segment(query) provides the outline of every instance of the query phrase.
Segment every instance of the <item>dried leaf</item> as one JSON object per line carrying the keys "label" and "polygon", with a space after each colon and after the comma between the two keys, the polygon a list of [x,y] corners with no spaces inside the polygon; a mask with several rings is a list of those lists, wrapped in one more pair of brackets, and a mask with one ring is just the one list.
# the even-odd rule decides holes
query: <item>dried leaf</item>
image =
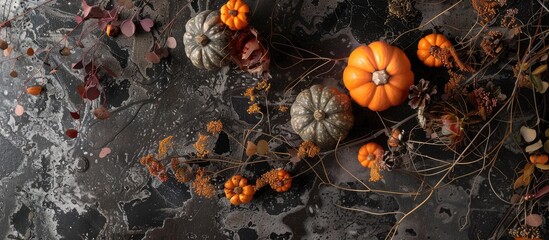
{"label": "dried leaf", "polygon": [[527,186],[530,182],[531,178],[531,176],[520,175],[516,180],[513,185],[513,189],[515,189],[519,188],[523,186]]}
{"label": "dried leaf", "polygon": [[15,115],[17,116],[21,116],[23,115],[25,111],[24,107],[18,104],[17,104],[14,111],[15,111]]}
{"label": "dried leaf", "polygon": [[154,51],[157,56],[162,59],[163,58],[165,58],[169,56],[169,52],[167,48],[159,48]]}
{"label": "dried leaf", "polygon": [[60,49],[59,53],[63,56],[67,56],[71,55],[71,49],[67,47],[62,47],[64,48]]}
{"label": "dried leaf", "polygon": [[269,149],[268,142],[264,140],[259,140],[257,144],[257,154],[260,155],[266,155],[269,151]]}
{"label": "dried leaf", "polygon": [[146,19],[141,19],[140,21],[140,25],[141,25],[144,31],[149,32],[150,32],[152,27],[154,26],[154,22],[153,20],[149,18],[144,18]]}
{"label": "dried leaf", "polygon": [[136,29],[135,25],[131,19],[127,20],[124,20],[121,24],[121,31],[125,36],[130,37],[134,35]]}
{"label": "dried leaf", "polygon": [[535,167],[534,169],[534,164],[528,163],[527,162],[523,170],[523,174],[526,176],[531,176],[533,174]]}
{"label": "dried leaf", "polygon": [[39,95],[42,91],[42,86],[36,85],[34,86],[28,87],[26,90],[28,94],[35,96]]}
{"label": "dried leaf", "polygon": [[9,47],[9,45],[5,40],[1,39],[0,40],[0,49],[5,50]]}
{"label": "dried leaf", "polygon": [[118,77],[118,75],[112,70],[110,68],[103,65],[103,66],[100,67],[109,75],[114,78]]}
{"label": "dried leaf", "polygon": [[15,78],[19,75],[18,74],[17,71],[14,70],[10,72],[10,77]]}
{"label": "dried leaf", "polygon": [[549,165],[545,164],[537,164],[535,165],[538,169],[545,170],[549,170]]}
{"label": "dried leaf", "polygon": [[13,50],[13,48],[11,47],[6,48],[3,52],[3,54],[5,57],[9,57],[11,54]]}
{"label": "dried leaf", "polygon": [[532,72],[533,75],[537,75],[542,73],[546,71],[548,69],[548,65],[546,64],[539,66],[533,71]]}
{"label": "dried leaf", "polygon": [[29,47],[26,52],[27,55],[29,56],[33,56],[35,53],[34,49],[30,47]]}
{"label": "dried leaf", "polygon": [[102,148],[99,154],[99,158],[103,158],[110,154],[111,153],[111,149],[109,147],[105,147],[103,148]]}
{"label": "dried leaf", "polygon": [[78,135],[78,131],[74,129],[68,129],[66,132],[66,136],[70,138],[76,138]]}
{"label": "dried leaf", "polygon": [[145,59],[149,62],[154,63],[152,64],[156,64],[160,63],[161,60],[159,56],[154,52],[149,52],[145,54]]}
{"label": "dried leaf", "polygon": [[532,142],[537,137],[537,133],[534,129],[524,126],[522,126],[519,131],[524,140],[528,143]]}
{"label": "dried leaf", "polygon": [[166,41],[166,45],[167,47],[172,49],[176,48],[177,44],[177,42],[175,38],[173,37],[168,37]]}
{"label": "dried leaf", "polygon": [[77,112],[72,112],[71,110],[70,114],[72,118],[76,120],[80,119],[80,114]]}
{"label": "dried leaf", "polygon": [[518,203],[520,202],[522,198],[521,196],[517,194],[513,194],[511,198],[511,203]]}
{"label": "dried leaf", "polygon": [[536,214],[529,214],[525,219],[525,223],[530,226],[533,227],[537,227],[541,226],[542,222],[542,217],[540,215]]}
{"label": "dried leaf", "polygon": [[83,18],[80,16],[74,16],[76,23],[79,24],[83,21]]}
{"label": "dried leaf", "polygon": [[254,51],[260,49],[259,40],[257,39],[251,39],[245,44],[243,49],[242,52],[242,59],[248,59]]}
{"label": "dried leaf", "polygon": [[133,1],[131,0],[117,0],[117,4],[120,6],[125,7],[125,8],[130,9],[134,7]]}
{"label": "dried leaf", "polygon": [[544,144],[543,148],[546,153],[549,153],[549,140],[546,140]]}
{"label": "dried leaf", "polygon": [[249,141],[247,141],[246,149],[246,153],[245,153],[247,157],[249,157],[253,156],[256,152],[257,147],[253,142]]}
{"label": "dried leaf", "polygon": [[77,62],[72,64],[72,69],[82,69],[84,66],[82,60],[81,60]]}
{"label": "dried leaf", "polygon": [[538,140],[537,142],[530,145],[525,148],[525,150],[527,153],[531,153],[543,147],[543,145],[541,141],[542,140]]}
{"label": "dried leaf", "polygon": [[108,119],[110,117],[110,113],[105,107],[101,106],[96,108],[95,108],[93,112],[94,116],[98,119],[103,120]]}

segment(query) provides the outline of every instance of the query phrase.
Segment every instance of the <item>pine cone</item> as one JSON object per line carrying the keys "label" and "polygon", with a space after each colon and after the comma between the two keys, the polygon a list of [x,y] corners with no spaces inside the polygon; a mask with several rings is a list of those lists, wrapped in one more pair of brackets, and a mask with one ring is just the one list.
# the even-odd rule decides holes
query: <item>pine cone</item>
{"label": "pine cone", "polygon": [[412,85],[410,88],[411,94],[410,92],[409,99],[410,99],[409,104],[412,108],[412,109],[423,108],[426,106],[431,99],[431,95],[433,95],[437,93],[437,91],[436,86],[430,86],[429,81],[423,80],[425,79],[421,79],[418,85]]}

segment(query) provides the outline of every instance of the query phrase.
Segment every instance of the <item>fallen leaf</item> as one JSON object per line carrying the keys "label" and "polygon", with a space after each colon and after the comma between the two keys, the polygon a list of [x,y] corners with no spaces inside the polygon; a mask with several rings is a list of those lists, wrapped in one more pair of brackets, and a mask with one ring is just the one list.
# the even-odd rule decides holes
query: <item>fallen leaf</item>
{"label": "fallen leaf", "polygon": [[156,64],[160,63],[161,60],[159,56],[154,52],[149,52],[145,54],[145,59],[149,62],[154,63],[152,64]]}
{"label": "fallen leaf", "polygon": [[15,115],[17,116],[21,116],[23,115],[25,110],[24,107],[18,104],[17,104],[15,108]]}
{"label": "fallen leaf", "polygon": [[89,6],[85,0],[82,0],[82,6],[83,14],[83,18],[86,18],[89,14],[92,8]]}
{"label": "fallen leaf", "polygon": [[536,136],[537,136],[537,132],[533,129],[525,126],[522,126],[519,131],[524,140],[528,143],[529,143],[535,140]]}
{"label": "fallen leaf", "polygon": [[136,27],[132,20],[124,20],[121,24],[121,31],[125,36],[130,37],[134,35]]}
{"label": "fallen leaf", "polygon": [[176,48],[177,44],[177,42],[175,38],[173,37],[168,37],[166,41],[166,45],[167,47],[172,49]]}
{"label": "fallen leaf", "polygon": [[66,136],[70,138],[76,138],[78,135],[78,131],[74,129],[68,129],[66,132]]}
{"label": "fallen leaf", "polygon": [[63,56],[67,56],[71,55],[71,49],[67,47],[62,47],[64,48],[60,49],[59,53]]}
{"label": "fallen leaf", "polygon": [[545,164],[537,164],[535,165],[538,169],[545,170],[549,170],[549,165]]}
{"label": "fallen leaf", "polygon": [[96,108],[95,108],[93,112],[94,116],[98,119],[103,120],[108,119],[110,117],[110,113],[105,107],[101,106]]}
{"label": "fallen leaf", "polygon": [[537,192],[536,193],[534,197],[537,198],[539,198],[548,193],[549,193],[549,185],[548,185],[544,187]]}
{"label": "fallen leaf", "polygon": [[103,158],[105,157],[111,153],[111,149],[107,147],[103,147],[105,148],[102,148],[99,154],[99,158]]}
{"label": "fallen leaf", "polygon": [[77,112],[72,112],[71,110],[70,114],[72,118],[76,120],[80,119],[80,114]]}
{"label": "fallen leaf", "polygon": [[86,90],[85,97],[86,98],[93,101],[99,97],[100,93],[99,89],[96,87],[91,87]]}
{"label": "fallen leaf", "polygon": [[525,150],[527,153],[531,153],[543,147],[543,145],[541,141],[542,140],[538,140],[538,141],[526,147]]}
{"label": "fallen leaf", "polygon": [[268,142],[264,140],[259,140],[257,144],[257,154],[260,155],[266,155],[269,151]]}
{"label": "fallen leaf", "polygon": [[3,52],[3,53],[5,57],[9,57],[11,54],[13,50],[13,48],[11,47],[6,48]]}
{"label": "fallen leaf", "polygon": [[253,156],[256,152],[257,147],[253,142],[249,141],[247,141],[246,149],[246,153],[245,153],[247,157],[249,157]]}
{"label": "fallen leaf", "polygon": [[154,22],[153,20],[149,18],[144,18],[146,19],[141,19],[140,21],[140,25],[141,25],[144,31],[149,32],[150,32],[152,27],[154,26]]}
{"label": "fallen leaf", "polygon": [[525,219],[525,223],[530,226],[533,227],[537,227],[541,226],[542,222],[542,217],[538,214],[529,214]]}
{"label": "fallen leaf", "polygon": [[33,48],[29,47],[26,52],[27,55],[29,56],[33,56],[35,52]]}
{"label": "fallen leaf", "polygon": [[15,78],[19,75],[18,74],[17,71],[14,70],[10,72],[10,77]]}

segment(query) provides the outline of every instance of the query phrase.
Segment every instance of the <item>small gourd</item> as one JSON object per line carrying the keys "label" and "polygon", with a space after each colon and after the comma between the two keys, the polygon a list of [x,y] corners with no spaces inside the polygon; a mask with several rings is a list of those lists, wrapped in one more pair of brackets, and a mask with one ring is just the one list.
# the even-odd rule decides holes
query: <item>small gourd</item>
{"label": "small gourd", "polygon": [[378,144],[374,142],[370,142],[365,144],[359,149],[358,156],[358,160],[360,164],[364,167],[368,168],[372,168],[374,165],[377,158],[381,155],[383,155],[384,151],[382,147]]}
{"label": "small gourd", "polygon": [[231,37],[231,33],[225,26],[221,20],[219,11],[211,11],[207,10],[200,13],[188,21],[185,26],[186,31],[184,37],[185,52],[187,56],[196,67],[203,68],[211,70],[220,68],[227,65],[230,60],[230,53],[231,48],[230,43]]}
{"label": "small gourd", "polygon": [[274,185],[275,186],[270,186],[277,192],[285,192],[289,190],[291,186],[292,182],[292,179],[289,173],[283,169],[277,169],[277,172],[276,181]]}
{"label": "small gourd", "polygon": [[373,111],[383,111],[392,106],[397,106],[403,103],[407,99],[410,86],[412,86],[414,81],[414,75],[411,69],[411,65],[407,57],[402,50],[398,48],[381,41],[377,41],[367,45],[363,45],[356,48],[350,55],[347,66],[344,71],[343,80],[345,87],[349,90],[351,98],[362,107],[366,107]]}
{"label": "small gourd", "polygon": [[222,6],[220,10],[221,14],[221,18],[222,22],[226,25],[232,30],[240,30],[245,28],[248,24],[248,18],[247,14],[248,14],[250,10],[248,5],[244,1],[240,0],[229,0],[226,4]]}
{"label": "small gourd", "polygon": [[233,175],[224,185],[224,191],[227,199],[229,199],[231,204],[237,205],[250,202],[253,198],[254,193],[255,195],[255,190],[253,185],[249,184],[247,178],[243,177],[240,175]]}
{"label": "small gourd", "polygon": [[334,87],[325,87],[321,85],[314,85],[308,89],[303,90],[297,97],[290,110],[292,128],[303,140],[313,142],[319,147],[325,149],[334,147],[340,139],[344,139],[353,125],[354,118],[352,112],[351,103],[349,97]]}
{"label": "small gourd", "polygon": [[417,57],[427,66],[432,67],[439,67],[443,66],[443,62],[439,59],[433,56],[432,52],[435,48],[448,49],[453,47],[451,43],[443,34],[433,33],[423,37],[418,43]]}

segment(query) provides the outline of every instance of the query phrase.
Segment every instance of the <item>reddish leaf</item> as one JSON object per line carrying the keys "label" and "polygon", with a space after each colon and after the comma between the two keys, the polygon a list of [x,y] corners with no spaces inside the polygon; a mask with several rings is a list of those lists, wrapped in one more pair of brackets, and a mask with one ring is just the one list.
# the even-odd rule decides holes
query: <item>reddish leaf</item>
{"label": "reddish leaf", "polygon": [[29,47],[26,52],[28,56],[33,56],[35,52],[34,49]]}
{"label": "reddish leaf", "polygon": [[121,25],[121,30],[124,35],[128,37],[130,37],[134,35],[136,27],[132,20],[131,19],[129,20],[124,20]]}
{"label": "reddish leaf", "polygon": [[97,76],[98,75],[92,74],[88,74],[85,79],[85,86],[88,88],[97,86],[99,84],[99,80]]}
{"label": "reddish leaf", "polygon": [[107,147],[103,147],[105,148],[102,148],[99,154],[99,158],[103,158],[105,157],[111,153],[111,149]]}
{"label": "reddish leaf", "polygon": [[68,129],[66,132],[66,136],[70,138],[76,138],[78,135],[78,131],[74,129]]}
{"label": "reddish leaf", "polygon": [[78,85],[76,88],[76,92],[83,98],[84,98],[85,88],[83,85]]}
{"label": "reddish leaf", "polygon": [[81,60],[77,62],[72,64],[72,68],[75,69],[82,69],[84,67],[83,64],[82,60]]}
{"label": "reddish leaf", "polygon": [[93,101],[93,100],[97,99],[100,95],[100,92],[98,88],[96,87],[90,87],[92,88],[88,88],[85,95],[86,98]]}
{"label": "reddish leaf", "polygon": [[87,4],[85,0],[82,0],[82,6],[83,14],[83,18],[86,18],[89,14],[91,10],[91,7]]}
{"label": "reddish leaf", "polygon": [[535,194],[535,198],[539,198],[548,193],[549,193],[549,185],[547,186],[546,186],[541,189]]}
{"label": "reddish leaf", "polygon": [[149,52],[145,54],[145,59],[150,62],[154,64],[156,64],[160,63],[160,57],[154,52]]}
{"label": "reddish leaf", "polygon": [[20,116],[22,116],[23,115],[25,110],[24,107],[18,104],[17,104],[14,111],[15,111],[15,115]]}
{"label": "reddish leaf", "polygon": [[177,44],[177,42],[175,38],[173,37],[168,37],[166,41],[166,45],[167,47],[172,49],[176,48]]}
{"label": "reddish leaf", "polygon": [[150,32],[151,28],[154,26],[154,22],[153,20],[149,18],[144,18],[146,19],[141,19],[140,21],[140,25],[141,25],[144,31],[149,32]]}
{"label": "reddish leaf", "polygon": [[76,120],[80,119],[80,114],[77,112],[72,112],[71,110],[70,114],[72,118]]}
{"label": "reddish leaf", "polygon": [[76,16],[74,17],[75,19],[77,24],[80,24],[83,20],[84,19],[80,16]]}

